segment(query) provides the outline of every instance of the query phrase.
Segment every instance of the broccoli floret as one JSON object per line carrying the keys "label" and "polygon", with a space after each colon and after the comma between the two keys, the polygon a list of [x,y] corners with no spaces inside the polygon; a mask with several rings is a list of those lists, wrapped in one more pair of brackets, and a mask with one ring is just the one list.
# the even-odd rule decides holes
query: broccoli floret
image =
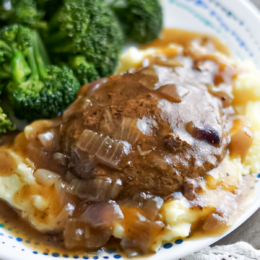
{"label": "broccoli floret", "polygon": [[25,25],[33,28],[38,27],[42,27],[46,23],[39,21],[43,18],[43,13],[37,9],[36,3],[32,0],[0,0],[0,22],[2,25],[19,24]]}
{"label": "broccoli floret", "polygon": [[31,72],[31,71],[24,57],[28,51],[28,50],[32,45],[31,37],[31,33],[30,29],[20,26],[16,26],[7,27],[1,30],[0,43],[0,87],[3,92],[4,89],[9,82],[13,80],[18,83],[23,81]]}
{"label": "broccoli floret", "polygon": [[8,129],[9,130],[15,130],[15,125],[13,125],[6,115],[1,107],[0,108],[0,134],[2,133],[6,133]]}
{"label": "broccoli floret", "polygon": [[162,8],[158,0],[123,0],[123,6],[117,5],[116,2],[113,6],[114,11],[122,24],[125,31],[126,37],[138,43],[143,44],[150,42],[154,40],[159,36],[162,29],[163,23],[163,17]]}
{"label": "broccoli floret", "polygon": [[68,58],[74,55],[83,56],[88,63],[92,63],[100,76],[103,77],[110,75],[113,73],[118,63],[118,57],[121,51],[124,42],[124,38],[122,30],[113,12],[103,0],[65,0],[64,4],[58,12],[53,16],[48,25],[49,27],[47,31],[44,35],[44,40],[48,51],[51,55],[50,56],[55,58],[54,62],[69,64]]}
{"label": "broccoli floret", "polygon": [[46,119],[51,118],[57,116],[71,104],[75,99],[75,95],[80,86],[79,82],[77,80],[73,75],[72,71],[66,67],[62,68],[55,66],[50,66],[46,71],[46,76],[42,77],[40,82],[37,76],[33,76],[27,81],[14,88],[11,85],[9,89],[10,97],[9,95],[10,100],[14,106],[14,111],[17,118],[21,119],[25,119],[30,122],[31,121],[39,119]]}
{"label": "broccoli floret", "polygon": [[73,71],[75,76],[79,81],[81,85],[97,80],[99,77],[98,73],[95,68],[93,64],[87,62],[85,57],[83,56],[78,56],[70,58],[69,65],[68,65]]}
{"label": "broccoli floret", "polygon": [[0,75],[0,84],[5,87],[5,91],[13,109],[16,117],[20,119],[25,119],[30,122],[37,119],[47,119],[56,116],[65,109],[74,101],[76,93],[80,86],[79,82],[74,76],[72,71],[65,67],[61,68],[54,66],[49,66],[48,58],[38,33],[34,31],[19,25],[12,25],[4,28],[0,33],[0,44],[5,47],[0,52],[0,67],[5,69],[6,74]]}
{"label": "broccoli floret", "polygon": [[[1,107],[0,105],[0,134],[8,132],[6,131],[9,130],[15,130],[16,127],[12,123]],[[1,94],[2,88],[0,85],[0,96]]]}

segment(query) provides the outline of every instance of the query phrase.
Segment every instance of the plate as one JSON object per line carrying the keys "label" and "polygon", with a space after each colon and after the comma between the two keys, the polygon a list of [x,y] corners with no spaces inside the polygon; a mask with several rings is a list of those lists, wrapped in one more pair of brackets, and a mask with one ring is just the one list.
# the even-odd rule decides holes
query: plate
{"label": "plate", "polygon": [[[228,45],[231,47],[232,55],[236,58],[244,60],[249,59],[253,60],[257,67],[260,68],[260,36],[259,32],[260,20],[260,14],[254,5],[247,0],[163,0],[162,3],[165,15],[164,18],[164,26],[177,28],[213,34],[217,36]],[[4,260],[44,260],[52,258],[61,259],[124,259],[120,251],[111,250],[105,254],[82,258],[76,255],[60,255],[54,252],[48,253],[42,253],[37,251],[37,245],[34,250],[26,246],[26,244],[19,236],[15,236],[15,233],[10,233],[5,223],[0,223],[0,257]],[[257,189],[255,201],[245,213],[241,216],[230,230],[221,236],[190,241],[177,240],[163,245],[157,254],[148,257],[134,258],[137,260],[170,260],[179,259],[214,243],[222,238],[234,230],[249,218],[260,206],[260,173],[255,183],[255,186],[251,189]]]}

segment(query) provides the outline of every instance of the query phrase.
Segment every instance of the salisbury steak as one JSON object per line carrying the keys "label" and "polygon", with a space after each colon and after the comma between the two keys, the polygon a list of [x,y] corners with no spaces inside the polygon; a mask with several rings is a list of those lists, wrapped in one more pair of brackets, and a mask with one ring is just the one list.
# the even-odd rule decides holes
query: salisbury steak
{"label": "salisbury steak", "polygon": [[[135,72],[100,80],[82,88],[77,100],[64,114],[62,119],[60,144],[56,151],[66,155],[66,165],[62,172],[66,171],[80,179],[86,180],[93,179],[99,179],[103,180],[109,178],[110,182],[121,181],[122,187],[118,198],[130,198],[139,193],[144,192],[165,197],[177,191],[182,191],[189,198],[193,198],[196,185],[189,184],[191,179],[196,180],[206,175],[208,171],[218,166],[225,153],[227,142],[227,135],[224,129],[224,116],[220,100],[209,93],[205,78],[205,72],[196,71],[191,68],[180,68],[174,69],[154,65]],[[189,77],[184,76],[189,72]],[[184,185],[189,187],[184,189]]]}

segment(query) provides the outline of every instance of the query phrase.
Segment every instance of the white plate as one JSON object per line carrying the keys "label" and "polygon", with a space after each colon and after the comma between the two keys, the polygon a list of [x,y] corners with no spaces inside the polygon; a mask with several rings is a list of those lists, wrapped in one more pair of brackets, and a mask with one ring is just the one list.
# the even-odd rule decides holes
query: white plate
{"label": "white plate", "polygon": [[[256,8],[247,0],[163,0],[162,2],[165,14],[165,19],[164,23],[165,27],[173,27],[214,34],[218,36],[230,46],[234,56],[240,59],[252,59],[260,69],[260,36],[259,32],[260,20],[260,14]],[[253,204],[228,232],[222,236],[191,241],[185,241],[179,240],[164,245],[157,254],[146,258],[137,258],[144,260],[170,260],[179,259],[218,241],[235,229],[248,219],[260,206],[260,185],[256,182],[254,189],[257,189],[257,197]],[[9,233],[0,223],[0,257],[4,260],[38,260],[51,258],[68,259],[81,259],[76,255],[65,256],[52,252],[47,256],[37,251],[37,247],[34,251],[26,246],[26,244],[14,235]],[[83,259],[123,259],[119,252],[112,252],[88,258],[80,258]],[[260,182],[260,174],[258,178]]]}

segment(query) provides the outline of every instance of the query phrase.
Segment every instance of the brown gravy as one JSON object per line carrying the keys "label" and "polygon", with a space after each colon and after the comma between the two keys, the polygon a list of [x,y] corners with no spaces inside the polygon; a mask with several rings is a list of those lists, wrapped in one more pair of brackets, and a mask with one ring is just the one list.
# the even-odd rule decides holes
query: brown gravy
{"label": "brown gravy", "polygon": [[[85,250],[68,250],[64,248],[64,240],[62,235],[45,234],[38,231],[31,227],[27,222],[22,220],[19,215],[4,202],[0,201],[0,224],[2,223],[16,232],[25,241],[32,241],[28,245],[43,252],[50,253],[57,252],[61,254],[78,255],[84,255]],[[191,42],[198,39],[202,41],[202,45],[213,44],[216,49],[226,54],[230,54],[228,48],[215,38],[207,35],[173,29],[164,29],[162,38],[149,45],[143,46],[141,48],[166,46],[173,42],[179,44],[187,48]],[[67,169],[62,166],[57,166],[53,160],[52,156],[45,152],[38,154],[35,158],[33,150],[28,151],[27,146],[28,144],[23,133],[16,139],[16,148],[19,147],[19,152],[25,154],[35,163],[36,167],[44,167],[49,170],[59,173],[65,178],[65,174]],[[192,237],[215,236],[221,234],[229,228],[226,223],[216,222],[214,218],[210,219],[203,217],[192,226]],[[139,111],[142,116],[149,115],[142,107],[146,104],[152,112],[152,106],[149,107],[146,103],[148,99],[156,97],[165,99],[176,104],[180,102],[174,85],[165,85],[159,94],[153,90],[150,92],[154,95],[147,95],[147,100],[141,100]],[[121,94],[113,91],[113,87],[107,85],[109,91],[103,95],[102,91],[96,91],[96,102],[100,104],[105,103],[107,98],[115,99],[115,106],[117,110],[113,113],[119,118],[123,115],[116,105],[116,96]],[[227,145],[226,141],[218,147],[218,141],[213,138],[211,142],[216,142],[211,151],[216,157],[215,165],[209,164],[205,166],[208,171],[217,166],[225,154],[225,150]],[[98,114],[99,111],[92,110],[93,116],[88,118],[88,122],[84,122],[84,125],[78,124],[76,128],[72,124],[68,127],[69,131],[73,131],[74,136],[81,134],[79,128],[86,127],[86,125],[91,125],[91,130],[96,131],[96,118],[100,116],[101,119],[104,116]],[[153,151],[151,144],[162,150],[165,141],[162,139],[158,142],[151,137],[148,142],[144,143],[140,146],[141,152],[148,152],[144,155],[148,161],[153,159],[149,151]],[[12,174],[13,164],[12,160],[8,155],[2,154],[0,149],[0,175],[5,173]],[[223,82],[222,72],[229,73],[223,64],[218,64],[220,68],[213,81],[217,86]],[[213,100],[218,99],[224,101],[219,105],[225,108],[226,104],[226,94],[230,89],[220,95],[216,94]],[[170,146],[173,143],[183,145],[182,140],[175,139],[170,136],[167,141]],[[16,199],[26,199],[29,195],[25,192],[21,192]],[[107,166],[99,166],[98,173],[101,177]],[[133,185],[124,195],[122,199],[126,198],[137,185]],[[167,201],[167,191],[162,189],[161,193],[156,195],[162,196]],[[168,166],[162,163],[162,161],[159,161],[161,169],[164,173]],[[189,131],[194,134],[197,131],[195,126],[189,125]],[[158,190],[159,178],[158,182],[152,185],[154,194]],[[10,163],[1,165],[1,156]],[[130,225],[136,215],[132,218],[128,218],[126,226]],[[231,71],[228,78],[231,82],[235,72]],[[86,114],[82,116],[77,116],[77,120],[81,123]],[[165,179],[164,185],[170,187],[172,184]],[[196,177],[205,176],[205,172],[199,172]],[[228,191],[234,192],[234,186],[227,188]],[[209,215],[216,213],[215,209],[211,209]],[[176,176],[175,182],[181,182],[182,180]],[[65,145],[72,140],[65,138]],[[204,61],[200,58],[195,58],[196,62]],[[201,231],[201,227],[207,225],[206,230]],[[150,62],[154,63],[155,59],[150,56]],[[194,210],[199,212],[200,208],[195,207]],[[121,165],[114,171],[120,171]],[[171,130],[169,125],[167,125],[167,131]],[[190,174],[187,169],[187,176],[192,177]],[[197,97],[197,103],[199,103],[199,97]],[[130,209],[124,209],[125,213]],[[228,118],[231,123],[233,119]],[[129,175],[129,182],[132,176]],[[230,128],[234,125],[232,122]],[[222,135],[228,135],[223,132]],[[150,165],[144,165],[145,168]],[[176,119],[173,117],[172,122]],[[180,189],[179,185],[176,190]],[[244,154],[243,150],[240,154]],[[194,191],[199,193],[199,190]],[[175,95],[168,94],[175,93]]]}
{"label": "brown gravy", "polygon": [[215,48],[217,50],[229,56],[230,56],[230,51],[229,47],[224,44],[216,37],[215,36],[201,33],[182,30],[178,29],[170,28],[164,28],[162,32],[161,37],[149,44],[143,45],[142,44],[141,49],[145,49],[151,47],[163,47],[167,46],[172,43],[178,44],[181,45],[186,48],[190,45],[192,41],[197,40],[201,41],[202,42],[202,46],[211,43]]}
{"label": "brown gravy", "polygon": [[14,158],[7,152],[0,149],[0,176],[4,176],[2,177],[13,175],[11,174],[15,174],[15,169],[17,168],[17,164]]}

